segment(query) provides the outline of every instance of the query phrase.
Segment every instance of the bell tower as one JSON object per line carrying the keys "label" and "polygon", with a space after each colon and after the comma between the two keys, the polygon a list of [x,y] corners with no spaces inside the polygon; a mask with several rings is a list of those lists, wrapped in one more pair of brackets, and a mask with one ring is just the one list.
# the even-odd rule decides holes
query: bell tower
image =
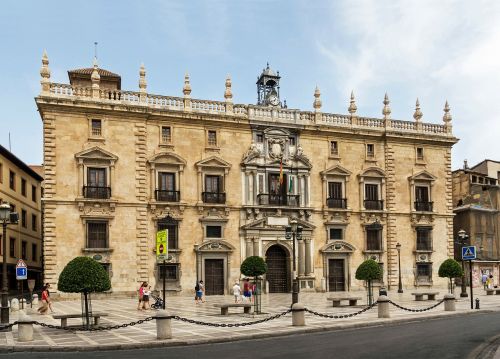
{"label": "bell tower", "polygon": [[269,66],[269,63],[267,63],[267,67],[263,70],[256,83],[257,85],[257,90],[258,98],[257,105],[264,106],[282,107],[279,92],[280,88],[279,83],[281,77],[279,75],[279,70],[276,74]]}

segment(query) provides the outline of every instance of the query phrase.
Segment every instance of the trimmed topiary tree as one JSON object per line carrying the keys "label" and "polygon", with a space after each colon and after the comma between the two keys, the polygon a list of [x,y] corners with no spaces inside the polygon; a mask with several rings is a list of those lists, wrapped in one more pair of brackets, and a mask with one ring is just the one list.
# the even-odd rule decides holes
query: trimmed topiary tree
{"label": "trimmed topiary tree", "polygon": [[240,270],[242,274],[248,277],[253,277],[256,286],[256,290],[253,294],[254,298],[254,312],[259,313],[261,312],[261,303],[260,299],[261,293],[261,283],[258,277],[263,275],[267,273],[267,265],[263,258],[256,256],[250,256],[245,259],[240,266]]}
{"label": "trimmed topiary tree", "polygon": [[462,277],[463,275],[463,271],[460,265],[455,259],[451,258],[450,258],[446,260],[440,265],[438,272],[439,277],[445,277],[449,278],[450,283],[449,285],[450,293],[453,294],[453,282],[452,282],[454,278]]}
{"label": "trimmed topiary tree", "polygon": [[82,317],[84,313],[86,320],[85,326],[90,326],[89,309],[90,299],[89,294],[93,292],[101,292],[109,290],[111,287],[109,276],[101,264],[89,257],[76,257],[67,264],[59,276],[58,285],[58,290],[62,292],[73,293],[81,293],[83,297],[84,302],[82,306]]}
{"label": "trimmed topiary tree", "polygon": [[372,280],[378,280],[382,279],[382,270],[380,267],[379,263],[372,259],[368,259],[361,263],[357,269],[355,274],[355,278],[359,280],[363,280],[367,281],[368,287],[368,301],[370,306],[373,302],[372,297],[373,297],[372,292]]}

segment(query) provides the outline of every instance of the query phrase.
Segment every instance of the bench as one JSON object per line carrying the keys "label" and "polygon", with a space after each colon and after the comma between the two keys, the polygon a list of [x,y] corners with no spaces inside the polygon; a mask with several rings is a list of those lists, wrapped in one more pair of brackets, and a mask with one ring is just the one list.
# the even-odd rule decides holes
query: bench
{"label": "bench", "polygon": [[241,308],[242,307],[244,308],[244,312],[245,314],[249,314],[252,306],[250,303],[225,303],[223,304],[214,304],[214,307],[219,307],[221,310],[221,315],[228,315],[228,309],[231,307]]}
{"label": "bench", "polygon": [[440,294],[438,293],[440,292],[421,292],[417,293],[410,293],[415,296],[415,301],[422,301],[424,300],[423,296],[425,295],[427,296],[427,300],[435,300],[436,295]]}
{"label": "bench", "polygon": [[344,301],[349,301],[349,306],[355,306],[357,305],[357,301],[362,299],[361,297],[357,297],[346,296],[342,297],[333,297],[327,298],[328,301],[332,301],[332,306],[335,307],[340,307],[341,305],[341,301],[346,300]]}
{"label": "bench", "polygon": [[[60,319],[61,321],[61,327],[67,327],[67,323],[68,319],[75,318],[82,318],[82,314],[80,313],[75,313],[73,314],[59,314],[53,315],[51,316],[55,319]],[[100,324],[100,317],[108,316],[108,314],[106,313],[93,313],[88,316],[94,319],[94,325],[97,326]]]}
{"label": "bench", "polygon": [[496,288],[492,289],[490,288],[491,289],[486,289],[486,294],[489,295],[493,295],[494,291],[496,295],[500,295],[500,288]]}

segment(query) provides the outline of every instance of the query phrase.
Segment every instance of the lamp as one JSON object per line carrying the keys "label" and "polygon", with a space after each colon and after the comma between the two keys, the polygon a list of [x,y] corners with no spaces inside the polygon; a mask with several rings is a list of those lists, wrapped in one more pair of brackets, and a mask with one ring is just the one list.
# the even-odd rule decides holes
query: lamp
{"label": "lamp", "polygon": [[7,225],[11,223],[10,218],[11,215],[10,206],[8,203],[2,203],[0,206],[0,221],[2,225],[2,243],[3,252],[2,275],[1,304],[0,317],[0,321],[2,325],[9,325],[9,315],[8,292],[7,263]]}
{"label": "lamp", "polygon": [[295,252],[296,252],[295,246],[296,240],[302,240],[302,235],[303,227],[299,226],[296,219],[291,219],[288,226],[285,227],[285,239],[292,239],[293,264],[292,292],[292,304],[298,303],[298,298],[299,288],[296,271],[296,256]]}
{"label": "lamp", "polygon": [[401,247],[402,247],[400,243],[399,242],[396,244],[396,248],[398,253],[398,265],[399,269],[398,274],[399,278],[398,287],[398,293],[403,293],[402,285],[401,270],[401,260],[400,255]]}
{"label": "lamp", "polygon": [[[465,270],[464,261],[462,257],[461,261],[463,274],[461,280],[461,290],[460,297],[468,297],[465,281]],[[468,236],[465,231],[466,230],[460,229],[458,232],[458,240],[456,243],[462,246],[466,244],[468,237]]]}
{"label": "lamp", "polygon": [[2,221],[3,222],[8,220],[10,216],[10,205],[7,203],[3,203],[1,204],[0,205],[0,221]]}

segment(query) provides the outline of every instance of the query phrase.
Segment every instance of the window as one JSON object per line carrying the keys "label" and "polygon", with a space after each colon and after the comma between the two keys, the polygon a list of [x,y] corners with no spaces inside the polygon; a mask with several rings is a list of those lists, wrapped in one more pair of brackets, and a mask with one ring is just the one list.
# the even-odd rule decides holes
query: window
{"label": "window", "polygon": [[330,228],[329,231],[329,239],[332,240],[343,240],[343,229],[341,228]]}
{"label": "window", "polygon": [[9,185],[10,189],[14,190],[15,192],[15,176],[16,176],[14,172],[13,171],[9,171]]}
{"label": "window", "polygon": [[289,144],[290,146],[294,146],[296,145],[296,141],[295,137],[290,137],[289,140]]}
{"label": "window", "polygon": [[161,129],[161,139],[162,143],[171,143],[172,139],[172,135],[171,128],[170,126],[162,126]]}
{"label": "window", "polygon": [[87,198],[106,199],[110,197],[110,188],[106,186],[107,182],[106,168],[98,168],[89,167],[87,170],[87,185],[84,189],[84,197]]}
{"label": "window", "polygon": [[108,248],[108,223],[105,221],[88,221],[87,224],[87,248]]}
{"label": "window", "polygon": [[422,281],[430,281],[431,279],[432,268],[430,263],[417,263],[417,280]]}
{"label": "window", "polygon": [[36,202],[37,189],[35,185],[32,185],[31,189],[32,188],[31,194],[32,200],[34,202]]}
{"label": "window", "polygon": [[365,186],[365,194],[364,207],[369,210],[382,210],[383,208],[383,201],[379,199],[379,194],[378,192],[379,186],[378,184],[374,184],[366,183]]}
{"label": "window", "polygon": [[16,258],[16,253],[15,249],[16,245],[16,239],[14,237],[10,237],[9,246],[9,253],[11,258]]}
{"label": "window", "polygon": [[179,271],[178,269],[179,265],[177,264],[161,264],[158,266],[159,270],[159,278],[161,281],[165,277],[166,282],[167,281],[173,281],[178,280],[179,276],[178,275]]}
{"label": "window", "polygon": [[33,261],[37,261],[38,260],[37,255],[37,245],[33,243],[32,246],[32,259]]}
{"label": "window", "polygon": [[373,158],[375,155],[374,150],[375,152],[374,145],[375,144],[367,144],[366,147],[366,156],[370,158]]}
{"label": "window", "polygon": [[416,154],[417,160],[424,160],[424,149],[421,147],[417,147],[416,150]]}
{"label": "window", "polygon": [[206,203],[225,203],[225,194],[223,191],[222,176],[216,175],[205,175],[205,190],[203,194],[203,201]]}
{"label": "window", "polygon": [[422,250],[427,251],[432,250],[431,235],[431,228],[424,227],[420,227],[416,229],[417,239],[417,250]]}
{"label": "window", "polygon": [[21,178],[21,194],[26,197],[26,180],[23,178]]}
{"label": "window", "polygon": [[339,199],[343,198],[342,195],[342,183],[340,182],[328,182],[328,197],[331,198]]}
{"label": "window", "polygon": [[100,263],[104,270],[105,270],[109,277],[111,277],[110,274],[111,274],[110,271],[111,266],[110,263]]}
{"label": "window", "polygon": [[102,121],[98,119],[92,119],[91,122],[91,135],[97,137],[103,136],[102,135]]}
{"label": "window", "polygon": [[333,156],[337,156],[338,154],[338,145],[337,141],[330,141],[330,155]]}
{"label": "window", "polygon": [[259,143],[263,143],[263,134],[257,134],[256,137],[256,142]]}
{"label": "window", "polygon": [[206,228],[206,238],[222,238],[222,228],[221,226],[207,225]]}
{"label": "window", "polygon": [[178,192],[176,192],[175,173],[165,172],[158,172],[158,180],[157,201],[163,201],[178,202]]}
{"label": "window", "polygon": [[217,146],[217,132],[214,130],[208,130],[208,134],[207,141],[209,146]]}
{"label": "window", "polygon": [[425,186],[415,186],[415,197],[416,201],[415,206],[415,210],[420,211],[432,211],[432,202],[429,201],[429,187]]}
{"label": "window", "polygon": [[12,204],[10,204],[10,211],[12,212],[16,212],[16,205]]}
{"label": "window", "polygon": [[26,241],[22,241],[21,246],[21,257],[23,260],[27,260],[27,243]]}
{"label": "window", "polygon": [[36,232],[37,230],[37,216],[34,214],[32,214],[31,222],[32,226],[32,230]]}
{"label": "window", "polygon": [[167,236],[168,245],[168,249],[178,249],[178,221],[177,221],[171,217],[167,216],[167,217],[163,219],[158,221],[157,226],[157,230],[159,231],[164,230],[166,229],[168,231]]}
{"label": "window", "polygon": [[381,241],[381,230],[375,229],[366,229],[367,246],[366,249],[370,251],[370,250],[375,251],[380,251],[382,250]]}
{"label": "window", "polygon": [[27,214],[26,210],[22,209],[21,214],[21,224],[23,228],[26,228],[27,226],[27,222],[26,224],[27,220]]}

